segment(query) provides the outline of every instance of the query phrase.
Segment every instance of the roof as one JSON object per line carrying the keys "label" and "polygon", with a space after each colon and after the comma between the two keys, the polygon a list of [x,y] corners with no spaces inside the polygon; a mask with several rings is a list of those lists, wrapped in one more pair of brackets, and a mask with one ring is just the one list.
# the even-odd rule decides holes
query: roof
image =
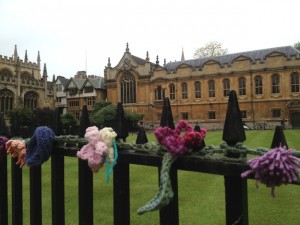
{"label": "roof", "polygon": [[97,78],[87,78],[86,81],[88,80],[92,84],[95,89],[105,89],[105,81],[103,77],[99,77]]}
{"label": "roof", "polygon": [[78,89],[81,89],[86,79],[75,78],[71,78],[68,82],[68,85],[67,86],[69,86],[69,84],[73,81],[75,85]]}
{"label": "roof", "polygon": [[206,62],[211,61],[215,61],[221,64],[222,65],[227,63],[231,63],[236,59],[241,56],[246,57],[253,61],[254,62],[257,60],[262,60],[272,53],[276,52],[281,53],[287,56],[288,58],[292,56],[296,56],[298,59],[300,55],[300,51],[299,51],[295,48],[291,46],[284,46],[282,47],[278,47],[266,49],[242,52],[238,53],[228,54],[220,56],[202,58],[187,60],[175,62],[171,62],[167,63],[164,67],[167,71],[171,71],[176,70],[179,66],[183,64],[188,65],[192,67],[202,67]]}
{"label": "roof", "polygon": [[62,76],[58,76],[57,79],[58,80],[59,79],[60,80],[62,85],[63,85],[65,88],[68,82],[70,80]]}

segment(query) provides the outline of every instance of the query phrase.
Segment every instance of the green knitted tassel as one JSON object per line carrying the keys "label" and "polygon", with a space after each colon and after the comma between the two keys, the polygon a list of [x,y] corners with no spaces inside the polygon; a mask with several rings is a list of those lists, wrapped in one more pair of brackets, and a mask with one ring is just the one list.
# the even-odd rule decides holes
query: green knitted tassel
{"label": "green knitted tassel", "polygon": [[150,201],[143,206],[138,209],[137,212],[140,215],[150,211],[158,210],[167,205],[168,205],[173,198],[174,194],[172,189],[170,175],[169,175],[171,167],[173,163],[177,158],[176,156],[172,156],[170,153],[166,153],[163,158],[162,165],[160,173],[160,184],[158,192]]}

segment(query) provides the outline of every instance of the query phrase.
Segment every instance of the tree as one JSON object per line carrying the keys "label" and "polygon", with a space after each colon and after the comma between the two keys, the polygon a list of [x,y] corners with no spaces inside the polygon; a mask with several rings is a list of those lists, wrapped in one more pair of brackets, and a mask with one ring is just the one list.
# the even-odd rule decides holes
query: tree
{"label": "tree", "polygon": [[300,42],[298,42],[294,44],[294,48],[295,48],[300,51]]}
{"label": "tree", "polygon": [[105,101],[101,101],[96,103],[93,105],[93,113],[95,113],[105,107],[113,103]]}
{"label": "tree", "polygon": [[201,58],[217,56],[224,55],[229,51],[226,49],[222,48],[222,44],[219,42],[215,41],[211,41],[203,47],[196,49],[194,54],[193,57],[196,58]]}
{"label": "tree", "polygon": [[73,113],[68,112],[65,114],[61,115],[61,121],[65,128],[70,128],[68,127],[73,126],[77,125],[77,122],[74,115],[73,114]]}

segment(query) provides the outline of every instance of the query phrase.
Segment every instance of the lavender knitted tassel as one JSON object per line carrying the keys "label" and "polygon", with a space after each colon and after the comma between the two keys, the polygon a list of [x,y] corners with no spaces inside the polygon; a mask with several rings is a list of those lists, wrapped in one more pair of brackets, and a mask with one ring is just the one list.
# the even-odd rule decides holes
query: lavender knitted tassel
{"label": "lavender knitted tassel", "polygon": [[274,148],[263,155],[259,157],[253,159],[247,160],[251,167],[251,169],[241,174],[243,178],[247,177],[249,174],[254,173],[254,177],[257,181],[262,183],[266,185],[267,187],[271,187],[272,189],[271,193],[274,198],[275,196],[275,187],[284,184],[286,184],[297,181],[299,176],[300,163],[300,159],[292,155],[295,151],[290,149],[288,150],[284,147],[277,147],[279,148]]}

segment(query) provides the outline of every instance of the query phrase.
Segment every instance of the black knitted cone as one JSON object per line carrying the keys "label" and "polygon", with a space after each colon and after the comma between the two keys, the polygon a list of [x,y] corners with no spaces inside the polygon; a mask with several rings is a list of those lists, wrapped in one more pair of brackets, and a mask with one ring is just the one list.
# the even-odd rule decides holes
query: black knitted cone
{"label": "black knitted cone", "polygon": [[142,127],[140,127],[137,135],[136,144],[144,144],[148,142],[148,139],[144,128]]}
{"label": "black knitted cone", "polygon": [[63,125],[61,120],[61,116],[63,113],[63,108],[61,107],[59,107],[55,109],[55,118],[54,131],[56,136],[63,135]]}
{"label": "black knitted cone", "polygon": [[5,117],[4,119],[4,115],[2,112],[0,115],[0,135],[2,135],[6,137],[10,137],[10,133],[7,126],[6,127]]}
{"label": "black knitted cone", "polygon": [[161,119],[160,124],[161,127],[168,127],[172,129],[175,129],[175,125],[174,124],[172,112],[170,102],[168,97],[165,97],[164,100],[163,106]]}
{"label": "black knitted cone", "polygon": [[123,107],[122,102],[120,102],[117,104],[116,121],[115,127],[114,129],[117,134],[116,140],[122,139],[125,143],[127,136],[128,138],[128,128],[124,113],[124,111]]}
{"label": "black knitted cone", "polygon": [[273,138],[271,146],[271,148],[281,147],[285,147],[284,146],[288,149],[288,147],[285,136],[283,130],[282,126],[279,125],[275,127],[274,135]]}
{"label": "black knitted cone", "polygon": [[79,132],[80,137],[84,137],[86,130],[90,125],[90,122],[88,112],[87,105],[84,105],[82,110],[82,114],[80,119]]}
{"label": "black knitted cone", "polygon": [[246,140],[245,131],[243,127],[243,124],[241,115],[237,98],[236,92],[232,90],[229,95],[228,105],[226,117],[223,132],[223,140],[227,142],[228,145],[233,146],[238,142],[242,142]]}

